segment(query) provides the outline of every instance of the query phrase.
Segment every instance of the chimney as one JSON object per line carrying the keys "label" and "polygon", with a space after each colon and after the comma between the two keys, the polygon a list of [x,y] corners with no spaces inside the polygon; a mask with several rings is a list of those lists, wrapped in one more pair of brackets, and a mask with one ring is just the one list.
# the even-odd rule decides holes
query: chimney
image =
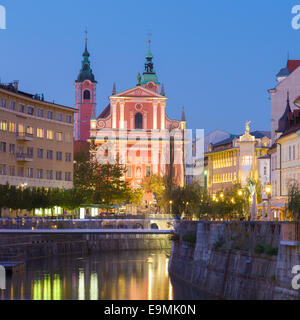
{"label": "chimney", "polygon": [[16,91],[18,91],[19,80],[14,80],[13,83],[13,85]]}

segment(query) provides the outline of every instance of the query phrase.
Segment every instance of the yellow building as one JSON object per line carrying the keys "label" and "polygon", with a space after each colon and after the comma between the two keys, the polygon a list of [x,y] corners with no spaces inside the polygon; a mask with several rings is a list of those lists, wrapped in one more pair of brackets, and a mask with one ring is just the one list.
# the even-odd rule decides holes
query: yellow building
{"label": "yellow building", "polygon": [[33,95],[23,92],[18,89],[18,82],[7,85],[0,84],[0,184],[7,184],[21,186],[55,188],[64,188],[68,189],[73,187],[73,147],[74,113],[76,110],[68,107],[44,101],[43,96]]}
{"label": "yellow building", "polygon": [[218,143],[209,145],[209,150],[205,155],[207,158],[207,183],[208,191],[212,194],[231,188],[236,183],[247,184],[247,180],[250,175],[258,179],[259,175],[258,158],[266,154],[271,143],[270,132],[262,131],[255,131],[251,133],[249,127],[250,122],[247,121],[245,133],[239,136],[233,136]]}

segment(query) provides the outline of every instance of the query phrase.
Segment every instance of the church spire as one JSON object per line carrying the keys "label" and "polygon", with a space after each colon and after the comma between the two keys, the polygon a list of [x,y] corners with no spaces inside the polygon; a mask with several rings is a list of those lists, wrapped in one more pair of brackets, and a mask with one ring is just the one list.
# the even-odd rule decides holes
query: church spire
{"label": "church spire", "polygon": [[113,86],[112,95],[116,95],[117,91],[116,90],[116,84],[114,81]]}
{"label": "church spire", "polygon": [[85,37],[85,50],[83,54],[82,67],[80,71],[79,75],[77,79],[77,82],[82,82],[86,80],[90,80],[91,82],[96,83],[95,78],[90,65],[90,61],[89,59],[90,55],[88,51],[87,44],[88,40],[87,35],[87,31],[85,31],[86,36]]}
{"label": "church spire", "polygon": [[278,130],[277,128],[276,132],[281,133],[285,131],[288,127],[288,117],[289,113],[291,113],[290,101],[289,96],[289,90],[287,93],[287,103],[285,111],[280,119],[279,118],[278,125]]}
{"label": "church spire", "polygon": [[161,91],[161,95],[164,96],[165,96],[165,89],[164,84],[162,84]]}
{"label": "church spire", "polygon": [[186,121],[185,112],[184,107],[183,105],[182,110],[181,121]]}
{"label": "church spire", "polygon": [[160,84],[159,83],[156,73],[154,69],[154,65],[152,59],[153,61],[153,56],[151,52],[151,41],[149,38],[148,43],[148,51],[146,57],[145,68],[143,74],[141,83],[143,84],[147,84],[148,82],[152,82],[156,84]]}

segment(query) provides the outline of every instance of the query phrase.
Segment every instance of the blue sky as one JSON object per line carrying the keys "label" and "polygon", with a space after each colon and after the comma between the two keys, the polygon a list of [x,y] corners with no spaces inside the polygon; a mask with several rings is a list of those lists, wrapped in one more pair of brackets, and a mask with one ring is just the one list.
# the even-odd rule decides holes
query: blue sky
{"label": "blue sky", "polygon": [[89,33],[89,48],[92,66],[98,84],[97,97],[98,102],[97,113],[107,104],[115,80],[118,92],[135,86],[137,73],[143,71],[146,50],[147,34],[152,33],[152,52],[154,56],[154,65],[160,81],[164,83],[169,100],[167,106],[168,115],[172,118],[179,118],[184,104],[189,128],[204,128],[207,133],[215,129],[222,129],[236,134],[244,131],[245,120],[252,120],[251,130],[270,130],[270,103],[266,90],[275,86],[275,74],[285,65],[288,51],[291,59],[300,59],[300,30],[296,31],[291,26],[291,8],[300,1],[277,0],[243,1],[239,0],[215,1],[194,0],[181,1],[157,0],[147,1],[143,0],[113,1],[91,0],[42,0],[0,0],[0,4],[5,6],[7,11],[7,30],[0,30],[1,45],[0,72],[1,82],[20,80],[20,89],[33,93],[44,93],[47,100],[74,107],[74,81],[79,73],[84,45],[84,31],[87,26]]}

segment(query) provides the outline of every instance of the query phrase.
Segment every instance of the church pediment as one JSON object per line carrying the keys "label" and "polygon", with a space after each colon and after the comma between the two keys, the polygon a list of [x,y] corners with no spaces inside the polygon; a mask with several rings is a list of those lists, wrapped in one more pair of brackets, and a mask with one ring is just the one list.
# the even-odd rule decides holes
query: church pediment
{"label": "church pediment", "polygon": [[162,98],[166,99],[167,98],[150,90],[140,86],[137,86],[137,87],[124,91],[113,96],[114,97],[155,97]]}

